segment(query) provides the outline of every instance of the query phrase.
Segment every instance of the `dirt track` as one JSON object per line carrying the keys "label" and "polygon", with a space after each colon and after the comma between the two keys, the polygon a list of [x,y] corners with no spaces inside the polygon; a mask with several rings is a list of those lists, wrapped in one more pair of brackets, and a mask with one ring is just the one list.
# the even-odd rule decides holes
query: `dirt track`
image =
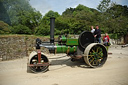
{"label": "dirt track", "polygon": [[[51,65],[49,68],[49,71],[45,73],[40,73],[36,74],[32,73],[27,73],[27,58],[19,59],[15,60],[5,61],[0,62],[0,85],[128,85],[128,47],[123,48],[123,49],[119,46],[112,46],[108,51],[114,54],[108,56],[108,59],[104,66],[99,68],[93,69],[95,68],[87,68],[87,66],[83,64],[85,63],[75,62],[71,62],[69,58],[70,57],[65,57],[58,59],[50,59]],[[49,58],[57,58],[61,56],[63,56],[66,54],[59,54],[55,55],[51,54]]]}

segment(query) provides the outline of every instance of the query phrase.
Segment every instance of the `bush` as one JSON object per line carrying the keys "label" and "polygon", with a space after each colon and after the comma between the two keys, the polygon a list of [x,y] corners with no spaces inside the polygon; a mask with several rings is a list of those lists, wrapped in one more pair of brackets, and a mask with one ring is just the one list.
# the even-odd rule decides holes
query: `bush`
{"label": "bush", "polygon": [[6,23],[2,21],[0,21],[0,34],[6,34],[10,33],[9,25]]}
{"label": "bush", "polygon": [[50,27],[48,28],[42,27],[38,27],[37,29],[36,27],[35,34],[38,35],[49,35],[50,33]]}
{"label": "bush", "polygon": [[55,29],[54,34],[57,35],[63,34],[62,33],[62,31],[61,31],[56,28]]}
{"label": "bush", "polygon": [[16,26],[13,26],[11,29],[11,30],[13,34],[31,34],[32,32],[28,27],[20,24]]}
{"label": "bush", "polygon": [[109,34],[109,37],[112,39],[118,39],[117,34],[112,33],[114,34]]}

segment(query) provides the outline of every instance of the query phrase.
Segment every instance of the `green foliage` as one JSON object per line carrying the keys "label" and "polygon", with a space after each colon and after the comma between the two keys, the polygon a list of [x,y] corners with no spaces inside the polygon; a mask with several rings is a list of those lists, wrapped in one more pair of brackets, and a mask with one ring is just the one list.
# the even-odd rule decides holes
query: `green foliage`
{"label": "green foliage", "polygon": [[[40,12],[35,10],[34,7],[33,9],[29,3],[29,0],[3,0],[2,3],[7,11],[8,16],[9,15],[11,23],[11,26],[14,27],[20,24],[21,25],[28,27],[30,29],[31,29],[31,34],[33,34],[36,27],[38,27],[40,24],[41,19],[42,21],[42,16]],[[17,33],[21,33],[23,32],[19,32]],[[30,32],[28,33],[29,35],[30,33]]]}
{"label": "green foliage", "polygon": [[50,17],[55,17],[56,18],[60,16],[58,13],[51,10],[47,13],[46,13],[42,20],[41,19],[40,24],[35,30],[35,34],[38,35],[49,35],[50,33]]}
{"label": "green foliage", "polygon": [[68,8],[63,12],[63,16],[70,16],[68,17],[72,16],[73,12],[74,14],[75,8],[70,8],[72,7]]}
{"label": "green foliage", "polygon": [[109,8],[111,0],[102,0],[100,4],[98,5],[97,9],[101,12],[107,12],[105,11]]}
{"label": "green foliage", "polygon": [[[111,28],[113,31],[113,33],[115,33],[121,36],[127,34],[128,30],[128,7],[126,6],[116,5],[112,7],[108,10],[108,11],[110,15],[109,19],[110,17],[109,21],[112,22],[114,23],[110,23],[111,27]],[[115,9],[116,6],[117,9]]]}
{"label": "green foliage", "polygon": [[112,39],[118,39],[118,35],[116,34],[109,34],[109,37]]}
{"label": "green foliage", "polygon": [[79,4],[75,9],[75,11],[82,11],[92,13],[92,10],[89,8],[83,5]]}
{"label": "green foliage", "polygon": [[36,27],[35,34],[36,35],[49,35],[50,33],[50,26],[46,27],[48,26],[44,27],[41,25],[37,28]]}
{"label": "green foliage", "polygon": [[90,31],[90,27],[91,25],[95,25],[96,20],[93,18],[95,18],[95,14],[99,13],[97,10],[89,8],[85,6],[80,4],[81,5],[79,5],[75,8],[67,8],[66,11],[63,12],[62,16],[58,17],[56,21],[56,28],[61,31],[61,33],[65,34],[66,33],[75,34],[79,34],[83,31],[86,30]]}
{"label": "green foliage", "polygon": [[2,2],[5,8],[6,9],[11,21],[11,23],[12,25],[21,24],[19,21],[20,21],[19,18],[21,16],[26,14],[24,13],[25,11],[30,12],[34,10],[29,4],[29,1],[27,0],[6,0],[2,1]]}
{"label": "green foliage", "polygon": [[5,22],[6,23],[10,25],[11,23],[9,16],[1,0],[0,3],[0,20]]}
{"label": "green foliage", "polygon": [[[115,38],[118,38],[125,35],[126,33],[127,35],[128,29],[128,24],[127,26],[128,22],[128,8],[127,6],[123,6],[115,4],[116,3],[111,2],[111,0],[104,0],[98,5],[97,9],[101,12],[101,15],[99,15],[102,22],[100,24],[101,27],[104,27],[104,32],[113,33],[115,34],[113,35]],[[115,36],[116,34],[116,37]]]}
{"label": "green foliage", "polygon": [[[111,32],[113,38],[117,38],[124,35],[128,33],[128,7],[126,6],[118,5],[112,2],[110,1],[112,0],[102,0],[100,4],[99,4],[97,8],[98,10],[86,7],[86,6],[80,4],[75,8],[67,8],[60,16],[58,13],[51,10],[42,17],[41,13],[30,6],[32,5],[29,4],[29,0],[1,0],[0,5],[0,11],[1,15],[0,16],[0,20],[4,21],[5,20],[6,23],[4,23],[5,22],[0,22],[1,27],[0,28],[0,33],[10,33],[10,32],[15,34],[28,34],[45,35],[49,35],[50,33],[50,17],[54,17],[56,18],[55,23],[55,33],[53,33],[57,35],[62,34],[80,34],[81,32],[86,30],[89,31],[91,30],[90,27],[91,26],[99,25],[100,28],[102,33],[104,33],[106,32],[110,34]],[[11,28],[6,24],[7,22],[8,24],[11,20]],[[10,19],[6,19],[9,17],[10,17]]]}
{"label": "green foliage", "polygon": [[59,12],[55,12],[51,10],[49,12],[45,14],[45,17],[50,17],[48,18],[53,17],[55,17],[56,18],[60,16],[58,13]]}
{"label": "green foliage", "polygon": [[34,29],[39,26],[42,18],[42,16],[38,11],[34,11],[30,12],[25,11],[23,12],[22,13],[20,17],[19,15],[19,20],[20,24],[24,25],[30,28],[34,34]]}
{"label": "green foliage", "polygon": [[6,34],[10,33],[9,25],[6,23],[2,21],[0,21],[0,34]]}
{"label": "green foliage", "polygon": [[122,16],[128,17],[128,7],[127,6],[115,5],[111,7],[109,8],[111,9],[109,9],[105,12],[109,13],[112,18],[116,18]]}
{"label": "green foliage", "polygon": [[31,34],[31,30],[26,26],[19,24],[17,26],[13,26],[11,29],[12,33],[15,34]]}

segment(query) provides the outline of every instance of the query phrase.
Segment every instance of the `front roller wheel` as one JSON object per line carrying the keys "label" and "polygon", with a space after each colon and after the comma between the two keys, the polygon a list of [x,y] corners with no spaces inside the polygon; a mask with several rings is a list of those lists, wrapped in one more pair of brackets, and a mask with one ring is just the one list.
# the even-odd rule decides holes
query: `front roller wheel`
{"label": "front roller wheel", "polygon": [[107,58],[107,52],[106,48],[102,45],[98,43],[91,43],[93,44],[89,44],[86,48],[84,52],[84,59],[87,64],[91,67],[100,67],[101,66],[106,62]]}
{"label": "front roller wheel", "polygon": [[37,73],[42,72],[46,72],[48,70],[49,64],[48,58],[43,54],[41,54],[41,63],[38,63],[38,55],[37,54],[35,55],[34,56],[30,58],[29,63],[29,67],[32,72]]}

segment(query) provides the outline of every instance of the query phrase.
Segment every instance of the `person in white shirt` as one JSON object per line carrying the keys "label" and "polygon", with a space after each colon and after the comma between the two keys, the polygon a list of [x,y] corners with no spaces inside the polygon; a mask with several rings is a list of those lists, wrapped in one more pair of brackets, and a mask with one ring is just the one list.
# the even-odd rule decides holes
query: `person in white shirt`
{"label": "person in white shirt", "polygon": [[95,30],[93,26],[91,26],[91,33],[93,33],[94,35]]}

